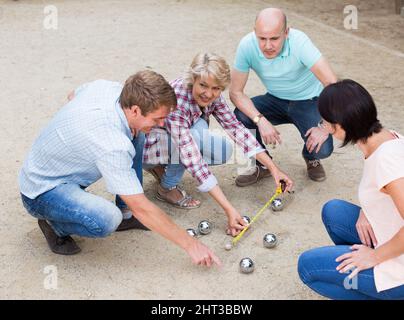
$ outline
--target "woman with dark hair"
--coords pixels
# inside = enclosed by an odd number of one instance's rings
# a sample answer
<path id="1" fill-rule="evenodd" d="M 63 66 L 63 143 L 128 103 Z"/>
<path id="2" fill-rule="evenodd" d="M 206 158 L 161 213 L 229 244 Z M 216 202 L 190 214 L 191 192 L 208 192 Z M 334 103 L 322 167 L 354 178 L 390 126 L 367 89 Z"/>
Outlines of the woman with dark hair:
<path id="1" fill-rule="evenodd" d="M 364 167 L 362 179 L 359 188 L 359 200 L 361 207 L 342 200 L 332 200 L 323 205 L 322 216 L 325 227 L 335 246 L 322 247 L 304 252 L 299 258 L 298 267 L 299 276 L 305 284 L 318 293 L 332 299 L 404 299 L 404 137 L 395 132 L 383 128 L 377 117 L 376 106 L 370 94 L 359 84 L 352 80 L 344 80 L 325 87 L 319 98 L 319 110 L 323 119 L 319 124 L 337 139 L 343 141 L 342 147 L 352 142 L 360 149 L 364 156 Z"/>

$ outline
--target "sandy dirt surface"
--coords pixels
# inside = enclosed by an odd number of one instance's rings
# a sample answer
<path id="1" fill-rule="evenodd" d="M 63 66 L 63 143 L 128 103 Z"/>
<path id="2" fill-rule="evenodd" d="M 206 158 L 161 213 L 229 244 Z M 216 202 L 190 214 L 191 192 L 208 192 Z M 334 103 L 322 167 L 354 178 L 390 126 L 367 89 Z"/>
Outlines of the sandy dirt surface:
<path id="1" fill-rule="evenodd" d="M 157 202 L 183 228 L 195 227 L 202 218 L 214 222 L 214 232 L 200 239 L 213 249 L 225 264 L 221 270 L 196 267 L 184 252 L 154 233 L 141 231 L 118 233 L 104 239 L 76 238 L 83 251 L 79 255 L 68 257 L 54 255 L 49 250 L 35 220 L 28 215 L 21 204 L 17 182 L 18 171 L 34 139 L 65 101 L 68 92 L 82 83 L 100 78 L 123 81 L 132 73 L 147 68 L 160 72 L 169 80 L 180 75 L 198 51 L 213 51 L 222 55 L 232 64 L 237 44 L 242 36 L 251 31 L 256 13 L 267 5 L 285 8 L 291 26 L 305 31 L 327 58 L 340 78 L 352 78 L 364 84 L 374 96 L 384 125 L 404 133 L 404 18 L 394 14 L 394 1 L 283 0 L 279 1 L 134 1 L 124 0 L 52 1 L 58 10 L 58 30 L 48 30 L 43 27 L 45 1 L 1 1 L 0 6 L 0 145 L 1 193 L 0 212 L 0 299 L 7 299 L 266 299 L 323 299 L 302 285 L 297 273 L 298 255 L 310 248 L 331 244 L 321 221 L 321 207 L 328 199 L 339 198 L 357 202 L 357 187 L 361 176 L 362 160 L 358 150 L 352 147 L 337 149 L 324 163 L 329 178 L 324 183 L 308 181 L 301 153 L 302 143 L 296 128 L 287 125 L 279 127 L 285 144 L 273 151 L 276 162 L 296 180 L 296 195 L 294 201 L 278 215 L 268 210 L 233 251 L 227 252 L 222 248 L 227 237 L 224 233 L 226 219 L 220 209 L 208 196 L 195 191 L 195 183 L 188 174 L 183 184 L 194 196 L 203 200 L 202 207 L 191 212 L 176 210 Z M 234 181 L 239 163 L 212 168 L 225 193 L 239 211 L 252 217 L 274 191 L 274 183 L 269 179 L 247 188 L 236 188 Z M 355 4 L 359 11 L 359 30 L 345 30 L 343 26 L 345 4 Z M 246 255 L 256 261 L 256 270 L 251 276 L 238 273 L 238 261 Z M 57 290 L 46 289 L 46 266 L 58 267 Z M 277 248 L 271 250 L 261 247 L 262 236 L 268 232 L 277 233 L 280 242 Z M 253 73 L 246 89 L 249 95 L 263 94 L 264 88 Z M 145 174 L 145 193 L 153 199 L 156 186 L 152 176 Z M 89 190 L 112 200 L 101 180 Z"/>

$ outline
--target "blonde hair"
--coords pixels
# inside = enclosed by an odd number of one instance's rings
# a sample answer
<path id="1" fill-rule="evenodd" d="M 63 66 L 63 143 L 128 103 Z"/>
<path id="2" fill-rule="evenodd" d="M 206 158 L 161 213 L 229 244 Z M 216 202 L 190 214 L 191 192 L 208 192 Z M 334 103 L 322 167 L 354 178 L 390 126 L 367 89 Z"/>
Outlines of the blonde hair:
<path id="1" fill-rule="evenodd" d="M 135 105 L 139 106 L 143 116 L 158 109 L 162 106 L 164 106 L 169 109 L 174 109 L 177 104 L 177 100 L 176 95 L 173 89 L 163 76 L 151 70 L 143 70 L 145 71 L 140 71 L 128 78 L 125 83 L 120 96 L 120 103 L 122 108 L 129 108 Z"/>
<path id="2" fill-rule="evenodd" d="M 187 70 L 184 76 L 184 80 L 188 87 L 192 87 L 197 77 L 206 78 L 210 75 L 214 77 L 219 86 L 224 90 L 228 86 L 230 82 L 230 68 L 225 59 L 213 53 L 198 53 L 194 58 L 190 66 Z"/>

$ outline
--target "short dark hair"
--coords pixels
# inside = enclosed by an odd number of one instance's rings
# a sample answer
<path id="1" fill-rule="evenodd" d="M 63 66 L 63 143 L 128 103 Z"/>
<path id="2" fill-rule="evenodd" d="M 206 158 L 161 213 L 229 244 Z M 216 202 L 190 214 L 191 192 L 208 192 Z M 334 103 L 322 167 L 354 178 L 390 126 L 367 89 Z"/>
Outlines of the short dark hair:
<path id="1" fill-rule="evenodd" d="M 377 117 L 377 110 L 373 99 L 369 92 L 362 86 L 358 82 L 348 79 L 326 86 L 320 95 L 318 105 L 319 111 L 322 118 L 333 125 L 338 124 L 342 127 L 346 134 L 345 138 L 341 147 L 345 146 L 349 143 L 354 144 L 359 141 L 366 142 L 369 137 L 376 133 L 380 132 L 383 127 Z"/>
<path id="2" fill-rule="evenodd" d="M 144 70 L 138 72 L 127 79 L 120 96 L 120 103 L 122 108 L 130 108 L 134 105 L 138 105 L 141 110 L 142 115 L 145 116 L 149 113 L 158 110 L 162 105 L 171 110 L 176 107 L 177 103 L 176 95 L 174 90 L 162 75 L 150 70 Z"/>

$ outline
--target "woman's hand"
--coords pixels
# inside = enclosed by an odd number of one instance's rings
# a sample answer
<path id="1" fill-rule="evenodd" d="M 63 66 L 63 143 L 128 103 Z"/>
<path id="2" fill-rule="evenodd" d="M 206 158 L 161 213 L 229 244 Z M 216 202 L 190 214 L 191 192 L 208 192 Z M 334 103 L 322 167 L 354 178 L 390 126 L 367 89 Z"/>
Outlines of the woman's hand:
<path id="1" fill-rule="evenodd" d="M 361 242 L 365 245 L 369 247 L 376 247 L 377 245 L 377 241 L 373 230 L 363 211 L 361 210 L 360 209 L 360 214 L 356 224 L 356 228 L 358 232 Z"/>
<path id="2" fill-rule="evenodd" d="M 286 187 L 284 191 L 283 189 L 283 192 L 287 192 L 292 191 L 292 186 L 293 188 L 294 183 L 285 173 L 278 169 L 277 170 L 271 171 L 271 173 L 275 181 L 276 186 L 278 187 L 281 185 L 281 181 L 283 181 L 286 183 Z"/>
<path id="3" fill-rule="evenodd" d="M 336 268 L 340 273 L 344 273 L 352 269 L 353 269 L 352 273 L 349 275 L 349 279 L 351 279 L 357 275 L 360 271 L 372 268 L 380 263 L 377 257 L 375 249 L 373 249 L 363 245 L 354 245 L 349 248 L 353 251 L 340 256 L 336 260 L 336 262 L 341 262 Z"/>
<path id="4" fill-rule="evenodd" d="M 306 132 L 305 137 L 309 137 L 308 138 L 306 142 L 306 147 L 309 153 L 313 153 L 314 149 L 317 154 L 320 150 L 320 149 L 324 142 L 328 139 L 329 133 L 324 129 L 322 129 L 317 127 L 313 127 Z"/>
<path id="5" fill-rule="evenodd" d="M 238 235 L 247 225 L 247 224 L 237 210 L 233 208 L 232 208 L 226 212 L 228 219 L 228 224 L 226 232 L 226 234 L 234 236 Z"/>

